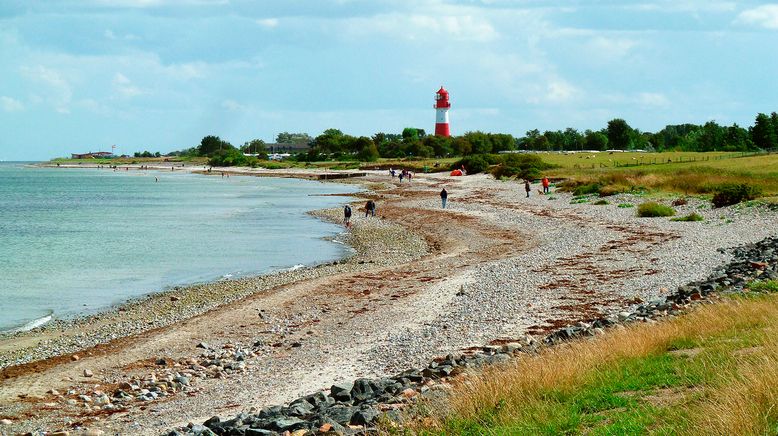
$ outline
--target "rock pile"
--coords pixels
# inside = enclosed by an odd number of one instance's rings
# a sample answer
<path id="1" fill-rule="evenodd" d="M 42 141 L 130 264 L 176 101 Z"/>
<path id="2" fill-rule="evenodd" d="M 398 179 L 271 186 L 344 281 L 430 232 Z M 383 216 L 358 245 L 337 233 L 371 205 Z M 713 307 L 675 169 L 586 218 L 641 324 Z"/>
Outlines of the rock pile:
<path id="1" fill-rule="evenodd" d="M 712 292 L 742 292 L 750 282 L 761 279 L 778 280 L 778 236 L 731 250 L 734 260 L 718 269 L 706 279 L 681 286 L 673 293 L 662 299 L 658 299 L 612 316 L 583 322 L 557 330 L 537 342 L 528 335 L 523 341 L 497 346 L 488 346 L 472 349 L 459 356 L 450 355 L 436 359 L 423 369 L 410 369 L 392 377 L 373 379 L 360 378 L 353 382 L 333 385 L 329 390 L 315 393 L 298 399 L 285 406 L 271 406 L 252 414 L 243 413 L 223 422 L 217 415 L 201 425 L 193 424 L 166 432 L 167 436 L 200 435 L 239 435 L 252 436 L 328 434 L 361 434 L 374 432 L 376 423 L 381 419 L 397 422 L 400 418 L 399 410 L 417 400 L 421 395 L 441 388 L 446 380 L 469 368 L 506 362 L 517 354 L 537 351 L 539 346 L 549 346 L 575 338 L 603 333 L 605 328 L 622 323 L 649 320 L 682 313 L 684 307 L 703 299 Z"/>
<path id="2" fill-rule="evenodd" d="M 204 343 L 198 344 L 202 351 L 198 357 L 176 360 L 161 357 L 156 359 L 152 371 L 144 376 L 134 376 L 122 381 L 105 384 L 101 390 L 99 385 L 91 385 L 93 389 L 70 389 L 63 395 L 56 391 L 48 392 L 61 403 L 71 406 L 82 406 L 85 412 L 110 411 L 123 411 L 132 403 L 141 402 L 151 402 L 183 392 L 195 391 L 197 380 L 211 378 L 219 379 L 246 372 L 250 365 L 250 358 L 257 356 L 259 344 L 255 347 L 245 347 L 239 344 L 228 342 L 219 349 L 215 349 Z M 84 377 L 93 377 L 92 371 L 84 370 Z"/>

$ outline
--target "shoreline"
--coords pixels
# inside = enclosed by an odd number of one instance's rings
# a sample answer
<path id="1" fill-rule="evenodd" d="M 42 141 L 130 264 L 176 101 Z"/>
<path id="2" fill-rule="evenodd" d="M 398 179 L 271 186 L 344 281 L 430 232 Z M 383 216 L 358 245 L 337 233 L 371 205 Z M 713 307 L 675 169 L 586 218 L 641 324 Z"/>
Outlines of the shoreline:
<path id="1" fill-rule="evenodd" d="M 234 301 L 247 297 L 264 289 L 308 279 L 311 274 L 318 275 L 318 270 L 325 267 L 348 263 L 354 257 L 365 256 L 367 248 L 350 242 L 351 233 L 344 231 L 331 237 L 325 235 L 323 239 L 346 246 L 353 253 L 346 253 L 341 257 L 308 265 L 297 264 L 264 273 L 247 275 L 236 278 L 222 276 L 211 280 L 169 285 L 164 288 L 128 298 L 120 303 L 111 305 L 83 314 L 78 314 L 57 318 L 52 313 L 0 332 L 0 375 L 7 368 L 75 353 L 117 339 L 172 325 Z M 69 331 L 105 323 L 107 319 L 113 319 L 149 309 L 155 309 L 161 305 L 167 306 L 168 301 L 178 304 L 166 308 L 165 319 L 145 327 L 133 328 L 104 336 L 96 332 L 89 338 L 76 343 L 62 344 L 51 338 L 67 335 Z M 15 349 L 8 343 L 19 342 L 25 343 L 27 339 L 51 340 L 55 343 L 47 344 L 45 350 L 31 350 L 27 347 Z M 312 209 L 304 213 L 330 223 L 339 224 L 338 211 L 333 215 L 326 209 Z M 62 168 L 100 169 L 97 164 L 72 166 L 35 163 L 31 167 Z M 208 292 L 209 296 L 204 300 L 186 297 L 215 287 L 224 288 L 223 292 Z M 358 198 L 363 194 L 369 194 L 364 183 L 359 183 L 363 189 L 352 194 L 326 194 Z M 210 175 L 188 166 L 186 173 L 205 175 Z M 237 176 L 258 176 L 250 171 L 233 172 Z M 157 167 L 142 170 L 164 172 L 165 168 Z M 302 180 L 319 180 L 302 176 Z M 263 174 L 268 178 L 273 174 Z M 255 290 L 245 290 L 251 286 Z M 279 177 L 291 177 L 285 174 Z M 343 181 L 336 179 L 324 180 Z"/>
<path id="2" fill-rule="evenodd" d="M 697 198 L 678 208 L 679 215 L 695 210 L 706 217 L 703 223 L 687 223 L 635 217 L 634 210 L 618 208 L 617 203 L 646 201 L 641 196 L 623 195 L 610 198 L 612 205 L 583 204 L 562 193 L 525 199 L 520 185 L 480 176 L 454 179 L 439 174 L 421 175 L 411 183 L 398 184 L 381 173 L 360 181 L 376 188 L 367 196 L 377 199 L 380 219 L 363 219 L 357 210 L 352 220 L 366 231 L 350 233 L 356 243 L 365 244 L 364 258 L 353 257 L 348 264 L 329 265 L 315 269 L 331 271 L 330 275 L 318 273 L 238 299 L 192 318 L 91 349 L 78 360 L 62 359 L 27 367 L 24 372 L 0 371 L 5 388 L 0 401 L 10 419 L 21 419 L 13 428 L 21 432 L 37 428 L 70 428 L 67 419 L 112 433 L 156 434 L 185 420 L 204 420 L 215 414 L 227 416 L 289 401 L 340 382 L 363 377 L 380 377 L 429 363 L 435 357 L 489 344 L 506 344 L 527 336 L 539 338 L 566 325 L 628 311 L 681 285 L 707 276 L 732 257 L 717 250 L 755 241 L 777 233 L 776 212 L 756 207 L 713 209 Z M 192 379 L 192 385 L 170 391 L 158 400 L 141 399 L 113 400 L 106 406 L 90 403 L 123 383 L 146 386 L 181 375 Z M 443 185 L 449 192 L 449 206 L 442 211 L 437 194 Z M 27 409 L 49 403 L 41 416 L 24 415 Z M 321 211 L 339 221 L 340 210 Z M 51 389 L 64 394 L 44 394 Z M 158 361 L 173 362 L 159 367 Z"/>

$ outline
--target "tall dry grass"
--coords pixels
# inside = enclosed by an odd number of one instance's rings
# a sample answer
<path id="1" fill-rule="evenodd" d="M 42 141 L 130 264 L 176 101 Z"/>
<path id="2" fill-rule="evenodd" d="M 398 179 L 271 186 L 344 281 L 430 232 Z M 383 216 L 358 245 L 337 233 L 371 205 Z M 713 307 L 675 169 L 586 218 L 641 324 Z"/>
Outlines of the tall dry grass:
<path id="1" fill-rule="evenodd" d="M 778 298 L 771 296 L 760 300 L 734 299 L 719 304 L 700 307 L 688 315 L 652 325 L 640 324 L 610 331 L 605 335 L 545 350 L 535 356 L 524 356 L 508 364 L 488 369 L 480 374 L 470 376 L 454 387 L 448 415 L 435 417 L 424 426 L 429 429 L 444 429 L 446 419 L 477 420 L 488 414 L 491 423 L 501 425 L 529 418 L 539 423 L 550 416 L 542 416 L 548 392 L 572 390 L 597 376 L 598 369 L 608 367 L 626 359 L 648 356 L 666 352 L 672 344 L 684 340 L 696 340 L 733 331 L 762 328 L 766 326 L 778 327 Z M 741 434 L 730 430 L 744 428 L 745 423 L 751 423 L 755 435 L 767 422 L 775 422 L 775 410 L 778 379 L 777 336 L 773 335 L 769 353 L 759 353 L 759 358 L 744 371 L 740 381 L 728 385 L 706 407 L 710 410 L 699 424 L 714 434 Z M 713 361 L 709 363 L 710 371 L 718 371 L 717 363 Z"/>
<path id="2" fill-rule="evenodd" d="M 704 434 L 715 435 L 732 435 L 736 434 L 759 435 L 778 435 L 778 341 L 778 326 L 774 317 L 771 325 L 764 330 L 764 345 L 749 350 L 740 357 L 744 362 L 739 366 L 738 377 L 727 384 L 712 390 L 706 402 L 701 405 L 700 412 L 695 415 L 694 428 L 702 429 Z"/>

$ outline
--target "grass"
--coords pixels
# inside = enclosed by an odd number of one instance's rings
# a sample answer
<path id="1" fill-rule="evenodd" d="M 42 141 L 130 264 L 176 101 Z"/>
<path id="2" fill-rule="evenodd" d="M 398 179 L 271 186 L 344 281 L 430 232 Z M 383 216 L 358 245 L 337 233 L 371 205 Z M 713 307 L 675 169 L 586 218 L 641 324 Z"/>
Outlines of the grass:
<path id="1" fill-rule="evenodd" d="M 607 200 L 601 199 L 591 203 L 594 205 L 606 205 L 610 204 Z"/>
<path id="2" fill-rule="evenodd" d="M 696 213 L 692 213 L 683 217 L 671 218 L 671 221 L 684 222 L 696 222 L 703 221 L 704 217 Z"/>
<path id="3" fill-rule="evenodd" d="M 676 213 L 674 209 L 668 206 L 664 205 L 654 202 L 647 202 L 638 206 L 637 212 L 637 216 L 642 217 L 663 217 L 672 216 Z"/>
<path id="4" fill-rule="evenodd" d="M 634 206 L 634 204 L 628 203 L 622 203 L 617 206 L 620 208 L 633 208 Z"/>
<path id="5" fill-rule="evenodd" d="M 699 306 L 687 315 L 653 324 L 636 324 L 610 331 L 605 335 L 543 350 L 537 355 L 523 356 L 505 365 L 468 375 L 453 387 L 448 412 L 430 415 L 412 425 L 410 432 L 429 435 L 578 434 L 706 434 L 717 435 L 740 434 L 776 434 L 778 426 L 778 294 L 760 294 L 752 296 L 728 298 L 716 305 Z M 777 282 L 763 282 L 762 287 L 778 289 Z"/>
<path id="6" fill-rule="evenodd" d="M 577 186 L 598 184 L 602 194 L 648 190 L 687 195 L 695 194 L 712 195 L 717 187 L 728 184 L 747 184 L 761 191 L 765 197 L 778 197 L 778 154 L 743 157 L 738 153 L 616 153 L 579 154 L 567 155 L 549 153 L 540 155 L 543 159 L 558 167 L 548 171 L 549 177 L 568 179 L 567 189 L 574 190 Z M 614 166 L 640 163 L 645 163 L 641 166 Z M 668 158 L 674 162 L 667 163 Z"/>

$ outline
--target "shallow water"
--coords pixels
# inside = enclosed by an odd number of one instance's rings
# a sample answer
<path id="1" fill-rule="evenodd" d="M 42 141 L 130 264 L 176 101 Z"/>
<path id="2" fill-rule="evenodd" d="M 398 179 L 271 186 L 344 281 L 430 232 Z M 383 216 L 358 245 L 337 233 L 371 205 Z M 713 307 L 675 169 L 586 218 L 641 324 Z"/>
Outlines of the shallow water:
<path id="1" fill-rule="evenodd" d="M 176 285 L 269 272 L 274 270 L 322 262 L 344 256 L 349 248 L 327 240 L 343 230 L 339 226 L 323 222 L 306 214 L 309 210 L 337 206 L 347 201 L 344 197 L 316 195 L 350 193 L 357 189 L 351 186 L 294 179 L 208 176 L 148 171 L 114 171 L 107 169 L 73 169 L 33 168 L 6 163 L 0 165 L 0 331 L 14 329 L 49 315 L 58 318 L 90 313 L 128 299 Z"/>

